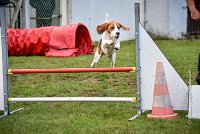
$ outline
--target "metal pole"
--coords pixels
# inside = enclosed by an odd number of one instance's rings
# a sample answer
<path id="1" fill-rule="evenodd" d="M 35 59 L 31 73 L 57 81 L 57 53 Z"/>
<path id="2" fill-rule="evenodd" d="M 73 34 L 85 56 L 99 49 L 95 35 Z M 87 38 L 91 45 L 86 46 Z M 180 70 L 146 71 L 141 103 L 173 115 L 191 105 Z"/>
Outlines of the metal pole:
<path id="1" fill-rule="evenodd" d="M 72 22 L 72 0 L 67 0 L 67 23 L 69 26 Z"/>
<path id="2" fill-rule="evenodd" d="M 0 12 L 1 28 L 1 34 L 2 46 L 1 45 L 0 47 L 2 47 L 2 56 L 3 62 L 2 61 L 3 67 L 3 80 L 4 96 L 4 114 L 5 116 L 10 114 L 9 104 L 7 100 L 8 100 L 9 96 L 9 90 L 8 77 L 7 73 L 8 67 L 8 59 L 7 42 L 6 29 L 7 25 L 6 20 L 6 12 L 5 7 L 0 7 Z"/>
<path id="3" fill-rule="evenodd" d="M 8 74 L 23 74 L 40 73 L 84 73 L 88 72 L 86 73 L 93 72 L 128 72 L 135 71 L 135 67 L 118 67 L 116 68 L 66 68 L 50 69 L 10 69 L 8 70 Z"/>
<path id="4" fill-rule="evenodd" d="M 139 102 L 138 100 L 138 113 L 139 115 L 142 114 L 141 106 L 141 100 L 142 102 L 141 97 L 141 78 L 140 71 L 141 73 L 140 58 L 140 50 L 139 35 L 139 31 L 140 15 L 140 3 L 135 3 L 135 34 L 136 50 L 136 62 L 137 78 L 137 99 L 140 100 Z"/>
<path id="5" fill-rule="evenodd" d="M 30 7 L 29 0 L 23 0 L 23 10 L 24 8 L 23 13 L 23 28 L 25 28 L 29 29 L 30 27 Z"/>
<path id="6" fill-rule="evenodd" d="M 8 102 L 136 102 L 136 97 L 31 97 L 29 98 L 8 98 Z"/>

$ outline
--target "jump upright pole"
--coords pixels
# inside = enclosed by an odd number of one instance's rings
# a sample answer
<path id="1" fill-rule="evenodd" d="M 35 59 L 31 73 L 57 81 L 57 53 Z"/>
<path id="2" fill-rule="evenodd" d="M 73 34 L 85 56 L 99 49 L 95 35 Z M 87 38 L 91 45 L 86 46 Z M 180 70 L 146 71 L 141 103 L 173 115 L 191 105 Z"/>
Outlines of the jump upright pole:
<path id="1" fill-rule="evenodd" d="M 137 74 L 137 97 L 139 100 L 141 100 L 141 78 L 142 80 L 141 75 L 141 68 L 142 70 L 140 63 L 140 58 L 141 52 L 140 54 L 141 48 L 140 50 L 139 34 L 140 34 L 139 31 L 140 15 L 140 3 L 135 3 L 135 34 L 136 50 L 136 58 Z M 142 114 L 141 105 L 141 101 L 140 101 L 138 103 L 138 115 Z"/>
<path id="2" fill-rule="evenodd" d="M 129 119 L 130 120 L 132 120 L 136 118 L 140 115 L 142 114 L 141 103 L 142 105 L 141 100 L 142 102 L 141 93 L 141 73 L 140 58 L 140 52 L 141 48 L 140 50 L 139 33 L 140 35 L 139 31 L 140 15 L 140 3 L 135 3 L 135 35 L 136 51 L 136 68 L 137 66 L 136 70 L 137 74 L 136 73 L 137 81 L 137 99 L 139 100 L 138 103 L 138 110 L 137 115 L 136 115 Z"/>
<path id="3" fill-rule="evenodd" d="M 8 70 L 8 74 L 24 74 L 41 73 L 81 73 L 98 72 L 129 72 L 134 71 L 137 69 L 134 67 L 120 67 L 116 68 L 66 68 L 50 69 L 10 69 Z"/>
<path id="4" fill-rule="evenodd" d="M 4 111 L 4 115 L 0 116 L 2 117 L 6 116 L 10 114 L 10 110 L 8 101 L 7 100 L 9 96 L 9 92 L 8 77 L 7 73 L 8 67 L 8 58 L 7 45 L 6 22 L 6 8 L 4 6 L 0 6 L 0 23 L 1 25 L 0 30 L 1 28 L 0 35 L 0 53 L 0 62 L 1 60 L 0 67 L 1 65 L 0 70 L 1 75 L 0 82 L 0 90 L 2 90 L 1 93 L 0 105 L 3 107 Z M 1 107 L 0 109 L 1 111 Z"/>

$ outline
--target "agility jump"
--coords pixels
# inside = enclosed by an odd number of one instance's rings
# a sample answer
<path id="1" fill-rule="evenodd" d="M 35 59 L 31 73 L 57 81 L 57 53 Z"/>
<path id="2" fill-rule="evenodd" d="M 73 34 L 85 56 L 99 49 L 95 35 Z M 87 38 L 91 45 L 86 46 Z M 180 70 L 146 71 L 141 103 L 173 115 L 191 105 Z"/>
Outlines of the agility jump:
<path id="1" fill-rule="evenodd" d="M 136 115 L 129 119 L 130 120 L 134 119 L 143 113 L 144 111 L 152 109 L 153 93 L 155 74 L 156 62 L 163 62 L 164 67 L 166 72 L 166 77 L 168 84 L 169 88 L 169 92 L 174 110 L 188 110 L 188 88 L 187 86 L 166 58 L 152 40 L 143 27 L 140 23 L 140 7 L 139 3 L 135 3 L 135 30 L 136 52 L 136 67 L 104 68 L 74 68 L 68 69 L 70 68 L 60 69 L 8 69 L 8 58 L 7 53 L 2 53 L 2 51 L 6 52 L 7 48 L 6 47 L 6 38 L 2 38 L 2 48 L 0 48 L 0 62 L 4 64 L 0 68 L 0 110 L 4 111 L 4 116 L 11 114 L 9 106 L 9 102 L 55 102 L 64 101 L 71 102 L 75 101 L 88 102 L 136 102 L 138 106 L 138 111 Z M 132 72 L 135 71 L 137 75 L 137 97 L 41 97 L 13 98 L 9 96 L 8 74 L 20 74 L 43 73 L 78 73 L 101 72 Z M 4 10 L 1 8 L 1 20 L 4 22 L 5 20 Z M 4 28 L 2 33 L 1 37 L 6 36 L 5 31 L 7 30 Z M 0 23 L 4 26 L 7 24 L 3 23 Z"/>

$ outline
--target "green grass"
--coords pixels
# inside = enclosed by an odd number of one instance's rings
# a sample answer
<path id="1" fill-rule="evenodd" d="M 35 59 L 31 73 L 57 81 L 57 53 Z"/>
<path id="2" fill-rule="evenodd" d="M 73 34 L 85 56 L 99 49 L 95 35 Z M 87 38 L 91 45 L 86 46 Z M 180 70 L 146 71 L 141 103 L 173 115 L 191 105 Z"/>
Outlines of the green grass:
<path id="1" fill-rule="evenodd" d="M 5 118 L 0 119 L 0 134 L 8 134 L 12 133 L 17 134 L 33 134 L 37 133 L 42 134 L 56 133 L 60 134 L 81 133 L 107 134 L 114 133 L 118 133 L 122 134 L 127 133 L 134 133 L 139 134 L 148 133 L 152 134 L 169 133 L 173 134 L 186 133 L 199 133 L 200 124 L 200 120 L 192 120 L 192 125 L 187 123 L 188 119 L 186 118 L 187 112 L 185 111 L 177 111 L 181 116 L 181 118 L 174 120 L 147 120 L 146 115 L 148 112 L 133 121 L 129 122 L 128 119 L 137 113 L 135 109 L 136 104 L 126 103 L 93 103 L 80 102 L 66 103 L 25 103 L 19 103 L 11 104 L 11 110 L 23 107 L 23 111 L 14 114 Z M 135 96 L 136 82 L 135 73 L 88 73 L 84 74 L 43 74 L 21 75 L 10 75 L 10 91 L 11 97 L 34 97 L 43 96 L 47 97 L 56 96 Z M 191 70 L 193 75 L 193 84 L 195 84 L 195 77 L 197 66 L 197 59 L 200 48 L 200 41 L 172 40 L 155 40 L 161 50 L 184 80 L 188 84 L 188 71 Z M 29 57 L 9 57 L 9 68 L 53 68 L 76 67 L 89 67 L 94 55 L 88 55 L 74 58 L 48 58 L 39 56 Z M 121 49 L 117 54 L 116 66 L 135 66 L 135 46 L 132 41 L 121 42 Z M 109 67 L 110 65 L 107 57 L 103 57 L 97 67 Z"/>

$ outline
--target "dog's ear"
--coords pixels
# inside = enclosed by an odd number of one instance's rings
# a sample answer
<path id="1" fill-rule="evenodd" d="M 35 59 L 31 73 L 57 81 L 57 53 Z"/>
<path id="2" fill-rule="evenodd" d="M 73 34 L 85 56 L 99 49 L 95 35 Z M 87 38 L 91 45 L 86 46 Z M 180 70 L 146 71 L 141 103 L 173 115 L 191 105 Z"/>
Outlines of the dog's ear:
<path id="1" fill-rule="evenodd" d="M 97 32 L 98 34 L 102 34 L 106 29 L 107 27 L 107 23 L 103 23 L 103 24 L 97 26 Z"/>
<path id="2" fill-rule="evenodd" d="M 120 27 L 122 27 L 122 29 L 126 31 L 130 31 L 130 28 L 123 25 L 119 23 Z"/>

